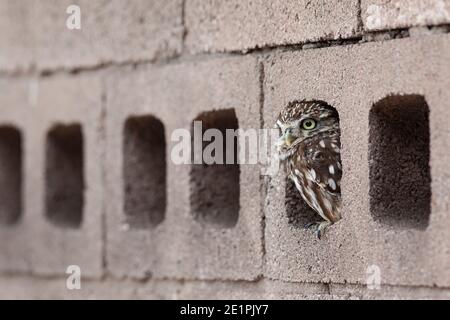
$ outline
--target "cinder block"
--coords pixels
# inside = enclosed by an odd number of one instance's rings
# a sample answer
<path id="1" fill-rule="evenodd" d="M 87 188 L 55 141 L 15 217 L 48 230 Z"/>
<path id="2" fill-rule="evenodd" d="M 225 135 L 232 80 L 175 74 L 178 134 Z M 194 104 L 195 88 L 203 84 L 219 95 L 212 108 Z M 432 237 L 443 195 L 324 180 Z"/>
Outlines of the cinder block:
<path id="1" fill-rule="evenodd" d="M 0 199 L 1 212 L 0 217 L 0 270 L 12 272 L 30 272 L 49 274 L 64 274 L 68 265 L 75 264 L 80 266 L 83 276 L 100 276 L 102 265 L 102 172 L 101 161 L 102 149 L 100 119 L 102 105 L 101 100 L 102 89 L 100 78 L 82 77 L 61 77 L 39 79 L 32 78 L 28 80 L 7 78 L 1 79 L 0 104 L 1 115 L 0 130 L 0 163 L 2 170 L 0 176 L 0 185 L 4 190 Z M 68 131 L 61 130 L 61 126 L 49 136 L 50 140 L 46 141 L 47 135 L 54 125 L 70 124 Z M 77 123 L 79 131 L 71 129 Z"/>
<path id="2" fill-rule="evenodd" d="M 330 284 L 330 290 L 333 295 L 350 296 L 365 300 L 371 299 L 406 300 L 404 299 L 413 300 L 429 299 L 438 300 L 448 300 L 450 297 L 450 291 L 446 288 L 419 287 L 403 286 L 381 286 L 377 289 L 370 289 L 366 286 L 354 285 L 349 284 L 345 285 L 337 284 L 339 285 Z"/>
<path id="3" fill-rule="evenodd" d="M 26 3 L 12 0 L 5 0 L 0 2 L 0 28 L 1 32 L 0 41 L 0 70 L 17 71 L 21 69 L 28 69 L 32 66 L 34 54 L 34 40 L 30 26 L 31 21 L 30 2 Z"/>
<path id="4" fill-rule="evenodd" d="M 107 201 L 106 206 L 108 230 L 107 235 L 107 268 L 115 275 L 136 277 L 214 279 L 254 279 L 261 274 L 262 254 L 262 223 L 259 192 L 259 170 L 257 165 L 241 165 L 237 174 L 234 166 L 218 168 L 213 166 L 203 171 L 188 164 L 175 164 L 171 159 L 172 148 L 179 142 L 170 135 L 177 129 L 191 130 L 192 122 L 200 116 L 207 122 L 218 128 L 238 126 L 243 129 L 259 127 L 259 72 L 256 59 L 249 57 L 228 59 L 211 59 L 205 62 L 192 62 L 161 67 L 149 67 L 136 70 L 120 68 L 108 77 L 107 120 Z M 207 201 L 211 207 L 210 213 L 218 213 L 213 218 L 205 208 Z M 236 184 L 236 175 L 241 183 Z"/>
<path id="5" fill-rule="evenodd" d="M 24 150 L 25 142 L 28 137 L 28 115 L 30 111 L 29 102 L 34 82 L 21 79 L 15 79 L 1 78 L 0 83 L 0 110 L 1 114 L 0 127 L 0 186 L 2 195 L 0 197 L 0 271 L 7 272 L 30 271 L 30 246 L 31 242 L 29 217 L 26 211 L 28 207 L 25 202 L 25 191 L 28 187 L 28 182 L 25 178 L 24 169 L 26 154 Z"/>
<path id="6" fill-rule="evenodd" d="M 245 51 L 249 49 L 269 46 L 293 44 L 323 40 L 333 40 L 355 36 L 358 31 L 358 14 L 359 6 L 358 1 L 338 1 L 330 0 L 317 2 L 313 1 L 282 0 L 272 1 L 257 0 L 253 1 L 187 0 L 185 17 L 187 32 L 186 41 L 187 47 L 191 52 L 212 51 Z"/>
<path id="7" fill-rule="evenodd" d="M 361 10 L 362 18 L 365 30 L 372 31 L 400 28 L 405 28 L 413 26 L 438 25 L 450 22 L 450 1 L 446 0 L 368 0 L 362 0 L 361 5 Z"/>
<path id="8" fill-rule="evenodd" d="M 450 37 L 446 35 L 415 39 L 404 39 L 385 42 L 273 54 L 265 64 L 265 88 L 264 121 L 268 128 L 272 126 L 280 110 L 293 100 L 322 100 L 335 107 L 340 115 L 343 175 L 342 179 L 343 219 L 329 229 L 324 239 L 318 240 L 309 232 L 291 222 L 288 210 L 294 210 L 295 206 L 287 206 L 285 174 L 281 171 L 271 177 L 268 187 L 265 212 L 266 275 L 271 278 L 294 281 L 365 283 L 378 270 L 371 265 L 377 266 L 382 284 L 441 286 L 448 287 L 450 283 L 449 261 L 450 227 L 448 158 L 450 160 L 448 123 L 450 119 L 449 72 L 447 57 L 450 52 Z M 303 203 L 298 202 L 296 215 L 304 215 Z"/>
<path id="9" fill-rule="evenodd" d="M 103 260 L 102 250 L 103 246 L 102 222 L 103 208 L 103 150 L 104 146 L 102 120 L 102 82 L 101 73 L 71 76 L 60 75 L 40 79 L 35 90 L 35 100 L 30 107 L 30 118 L 27 139 L 25 143 L 25 174 L 27 181 L 26 195 L 27 213 L 29 220 L 32 251 L 31 255 L 33 272 L 41 274 L 64 274 L 69 265 L 79 265 L 83 277 L 97 277 L 102 274 Z"/>
<path id="10" fill-rule="evenodd" d="M 32 300 L 72 300 L 119 299 L 153 299 L 162 298 L 154 295 L 142 296 L 138 296 L 136 292 L 140 286 L 145 284 L 129 281 L 116 281 L 110 278 L 106 281 L 98 280 L 90 280 L 86 281 L 82 277 L 81 284 L 81 290 L 68 290 L 66 287 L 66 277 L 39 277 L 28 275 L 4 275 L 0 277 L 0 284 L 2 288 L 0 295 L 1 299 L 10 300 L 21 300 L 25 299 Z"/>
<path id="11" fill-rule="evenodd" d="M 82 0 L 74 1 L 66 0 L 60 1 L 53 0 L 35 1 L 28 3 L 8 0 L 0 6 L 1 20 L 6 17 L 2 25 L 2 33 L 1 48 L 0 67 L 9 69 L 28 66 L 34 64 L 41 69 L 89 67 L 111 62 L 152 60 L 170 57 L 180 52 L 182 44 L 182 0 L 157 1 L 135 0 L 127 1 L 115 0 L 111 1 L 107 0 L 96 1 Z M 72 5 L 76 5 L 80 8 L 81 18 L 81 29 L 68 29 L 66 23 L 72 13 L 67 13 L 67 8 Z"/>

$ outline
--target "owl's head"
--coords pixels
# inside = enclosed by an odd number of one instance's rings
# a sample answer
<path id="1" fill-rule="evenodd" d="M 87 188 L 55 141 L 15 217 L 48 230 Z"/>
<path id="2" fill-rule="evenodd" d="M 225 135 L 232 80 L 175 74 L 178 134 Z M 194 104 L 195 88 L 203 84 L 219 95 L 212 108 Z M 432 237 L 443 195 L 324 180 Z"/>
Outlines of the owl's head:
<path id="1" fill-rule="evenodd" d="M 313 139 L 319 138 L 325 134 L 339 133 L 339 117 L 337 111 L 326 103 L 322 101 L 293 101 L 286 106 L 280 113 L 276 122 L 276 126 L 280 132 L 280 137 L 277 144 L 280 155 L 280 159 L 284 160 L 295 152 L 301 143 L 306 143 Z"/>

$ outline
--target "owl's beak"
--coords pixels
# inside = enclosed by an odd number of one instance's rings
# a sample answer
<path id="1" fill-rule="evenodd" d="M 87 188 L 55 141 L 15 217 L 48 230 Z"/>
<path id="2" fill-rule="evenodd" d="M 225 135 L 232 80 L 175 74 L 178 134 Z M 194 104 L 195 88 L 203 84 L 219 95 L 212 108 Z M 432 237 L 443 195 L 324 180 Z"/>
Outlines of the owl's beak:
<path id="1" fill-rule="evenodd" d="M 288 128 L 283 135 L 280 140 L 281 140 L 282 144 L 287 145 L 285 146 L 289 147 L 294 143 L 297 138 L 297 137 L 294 136 Z"/>

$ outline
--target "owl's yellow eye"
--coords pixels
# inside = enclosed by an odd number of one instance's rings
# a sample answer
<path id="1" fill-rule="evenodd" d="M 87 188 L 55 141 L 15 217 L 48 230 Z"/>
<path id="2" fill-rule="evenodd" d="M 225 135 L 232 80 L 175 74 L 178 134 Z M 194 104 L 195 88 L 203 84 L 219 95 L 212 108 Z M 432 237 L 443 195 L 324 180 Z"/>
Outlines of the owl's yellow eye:
<path id="1" fill-rule="evenodd" d="M 301 128 L 305 130 L 313 130 L 316 126 L 316 121 L 314 119 L 308 118 L 309 119 L 304 119 L 301 123 Z"/>

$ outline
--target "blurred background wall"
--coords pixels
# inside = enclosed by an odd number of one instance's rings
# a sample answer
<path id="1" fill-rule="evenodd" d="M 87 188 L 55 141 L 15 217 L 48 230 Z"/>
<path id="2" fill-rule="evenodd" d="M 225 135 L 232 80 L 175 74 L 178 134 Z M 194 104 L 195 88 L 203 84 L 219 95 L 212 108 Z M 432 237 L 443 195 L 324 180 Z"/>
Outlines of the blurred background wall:
<path id="1" fill-rule="evenodd" d="M 151 299 L 196 298 L 289 298 L 293 299 L 450 298 L 450 34 L 450 0 L 325 0 L 317 1 L 295 0 L 170 0 L 164 1 L 126 0 L 0 0 L 0 298 L 147 298 Z M 302 227 L 313 219 L 282 172 L 266 173 L 262 165 L 180 165 L 172 162 L 173 131 L 180 128 L 191 130 L 193 120 L 201 120 L 206 128 L 229 129 L 272 129 L 279 111 L 292 100 L 324 100 L 339 111 L 341 129 L 343 218 L 320 241 Z"/>

